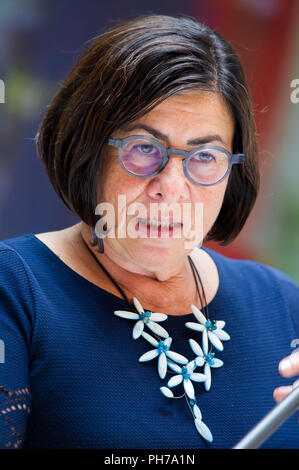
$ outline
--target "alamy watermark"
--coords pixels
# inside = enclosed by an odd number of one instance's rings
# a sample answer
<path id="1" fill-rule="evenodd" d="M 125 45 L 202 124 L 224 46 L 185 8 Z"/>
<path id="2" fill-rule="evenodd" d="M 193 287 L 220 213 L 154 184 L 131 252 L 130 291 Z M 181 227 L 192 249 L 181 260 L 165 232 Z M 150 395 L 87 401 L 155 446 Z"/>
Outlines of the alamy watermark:
<path id="1" fill-rule="evenodd" d="M 0 363 L 4 363 L 5 361 L 5 345 L 3 340 L 0 340 Z"/>
<path id="2" fill-rule="evenodd" d="M 5 86 L 4 81 L 0 79 L 0 103 L 5 103 Z"/>
<path id="3" fill-rule="evenodd" d="M 127 205 L 125 194 L 119 194 L 117 200 L 117 208 L 114 204 L 107 202 L 102 202 L 97 205 L 95 213 L 101 216 L 100 220 L 96 223 L 95 230 L 96 235 L 100 238 L 153 238 L 157 239 L 178 238 L 184 239 L 184 249 L 194 248 L 203 242 L 203 203 L 198 203 L 193 204 L 189 203 L 151 203 L 147 206 L 139 202 L 135 202 Z"/>
<path id="4" fill-rule="evenodd" d="M 293 79 L 290 84 L 290 87 L 295 89 L 291 92 L 290 96 L 290 99 L 293 104 L 295 104 L 299 103 L 299 79 Z"/>

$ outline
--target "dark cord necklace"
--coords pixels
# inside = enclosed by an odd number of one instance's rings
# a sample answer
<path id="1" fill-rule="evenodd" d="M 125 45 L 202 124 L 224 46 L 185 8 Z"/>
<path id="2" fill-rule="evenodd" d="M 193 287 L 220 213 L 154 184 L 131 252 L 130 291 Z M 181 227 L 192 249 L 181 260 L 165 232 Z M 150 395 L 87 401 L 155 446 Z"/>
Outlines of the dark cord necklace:
<path id="1" fill-rule="evenodd" d="M 82 239 L 85 245 L 88 249 L 91 254 L 94 258 L 95 260 L 107 276 L 118 290 L 125 300 L 129 308 L 132 308 L 132 305 L 129 300 L 127 296 L 123 290 L 118 284 L 107 270 L 102 264 L 93 252 L 89 247 L 85 241 L 83 237 L 81 232 L 80 231 Z"/>
<path id="2" fill-rule="evenodd" d="M 206 299 L 204 288 L 199 274 L 197 269 L 193 261 L 189 255 L 188 260 L 190 264 L 197 290 L 201 305 L 201 309 L 204 313 L 207 320 L 209 319 L 208 309 Z M 80 232 L 81 237 L 85 245 L 97 263 L 118 290 L 122 296 L 125 300 L 129 308 L 131 308 L 134 306 L 130 302 L 127 296 L 123 290 L 118 284 L 112 276 L 99 260 L 93 252 L 85 241 L 82 235 L 81 230 Z M 200 283 L 203 294 L 205 305 L 203 303 L 199 288 L 198 281 Z"/>

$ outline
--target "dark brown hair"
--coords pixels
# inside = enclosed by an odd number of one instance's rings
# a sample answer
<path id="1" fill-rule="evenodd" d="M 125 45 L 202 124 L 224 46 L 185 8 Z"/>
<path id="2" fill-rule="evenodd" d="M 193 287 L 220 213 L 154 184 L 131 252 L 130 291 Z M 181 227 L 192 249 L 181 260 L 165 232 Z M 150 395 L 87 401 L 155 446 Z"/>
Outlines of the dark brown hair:
<path id="1" fill-rule="evenodd" d="M 75 65 L 48 107 L 36 137 L 37 150 L 45 166 L 52 185 L 67 207 L 74 212 L 89 226 L 95 226 L 97 219 L 96 213 L 98 180 L 102 165 L 101 152 L 109 137 L 121 126 L 142 116 L 168 97 L 183 90 L 194 89 L 216 92 L 223 98 L 232 112 L 235 122 L 233 153 L 245 153 L 246 160 L 244 165 L 233 165 L 221 210 L 205 241 L 213 240 L 228 244 L 238 235 L 251 211 L 255 202 L 259 186 L 258 153 L 254 118 L 250 94 L 243 69 L 233 48 L 217 33 L 206 26 L 188 17 L 175 17 L 159 15 L 148 15 L 118 24 L 107 32 L 94 39 L 92 44 L 83 54 Z"/>

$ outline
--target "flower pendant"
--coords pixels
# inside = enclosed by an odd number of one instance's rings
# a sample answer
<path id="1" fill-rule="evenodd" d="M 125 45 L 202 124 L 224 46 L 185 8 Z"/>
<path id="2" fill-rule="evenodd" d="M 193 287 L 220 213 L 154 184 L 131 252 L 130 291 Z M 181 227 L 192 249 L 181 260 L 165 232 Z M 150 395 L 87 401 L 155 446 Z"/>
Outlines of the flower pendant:
<path id="1" fill-rule="evenodd" d="M 195 427 L 197 431 L 203 438 L 209 442 L 213 442 L 213 436 L 207 425 L 202 420 L 202 415 L 196 400 L 196 393 L 194 384 L 202 383 L 206 391 L 209 391 L 211 386 L 211 369 L 218 368 L 223 365 L 223 361 L 215 357 L 215 353 L 209 351 L 209 342 L 219 351 L 223 351 L 223 346 L 222 341 L 227 341 L 231 338 L 223 329 L 225 325 L 224 321 L 208 320 L 198 308 L 194 305 L 190 305 L 193 314 L 198 322 L 187 322 L 185 326 L 194 331 L 202 334 L 202 348 L 195 339 L 189 339 L 189 345 L 195 356 L 192 361 L 170 349 L 172 340 L 167 331 L 158 323 L 167 320 L 168 315 L 161 313 L 144 310 L 138 299 L 134 297 L 133 301 L 136 312 L 118 310 L 113 313 L 119 317 L 136 321 L 132 331 L 132 336 L 134 340 L 142 337 L 154 347 L 139 357 L 139 362 L 145 362 L 158 358 L 158 374 L 161 379 L 165 378 L 168 371 L 175 373 L 168 381 L 166 386 L 160 387 L 160 390 L 165 397 L 170 398 L 179 398 L 174 396 L 172 389 L 182 383 L 185 397 L 192 411 Z M 157 338 L 144 331 L 146 325 Z M 203 373 L 197 372 L 197 368 L 203 367 Z"/>

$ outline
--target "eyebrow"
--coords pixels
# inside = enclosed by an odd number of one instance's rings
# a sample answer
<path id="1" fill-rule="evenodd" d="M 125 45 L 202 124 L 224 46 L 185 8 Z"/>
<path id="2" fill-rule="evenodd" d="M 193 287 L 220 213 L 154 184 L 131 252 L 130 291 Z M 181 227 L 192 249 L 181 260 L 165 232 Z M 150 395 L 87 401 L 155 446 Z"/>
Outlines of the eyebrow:
<path id="1" fill-rule="evenodd" d="M 152 128 L 152 127 L 145 124 L 139 123 L 135 123 L 137 124 L 128 125 L 124 127 L 126 131 L 140 130 L 144 130 L 149 133 L 153 135 L 156 138 L 165 141 L 169 146 L 169 140 L 167 136 L 156 129 Z M 199 138 L 195 138 L 188 141 L 187 142 L 188 145 L 201 145 L 215 141 L 217 141 L 225 145 L 226 145 L 220 135 L 216 134 L 212 134 Z"/>

